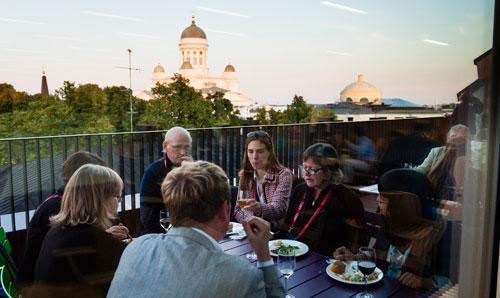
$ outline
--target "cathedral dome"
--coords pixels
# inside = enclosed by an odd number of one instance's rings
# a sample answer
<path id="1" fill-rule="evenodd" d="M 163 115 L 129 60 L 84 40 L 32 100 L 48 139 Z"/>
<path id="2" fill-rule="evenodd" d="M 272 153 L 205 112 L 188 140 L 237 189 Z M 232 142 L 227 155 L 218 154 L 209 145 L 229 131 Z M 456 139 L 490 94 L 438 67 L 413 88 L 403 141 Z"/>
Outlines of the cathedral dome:
<path id="1" fill-rule="evenodd" d="M 224 72 L 236 72 L 234 66 L 230 64 L 229 64 L 225 67 Z"/>
<path id="2" fill-rule="evenodd" d="M 358 104 L 381 104 L 381 92 L 373 85 L 365 81 L 364 80 L 364 76 L 359 74 L 356 82 L 350 84 L 343 89 L 340 94 L 340 98 L 341 102 L 350 102 Z"/>
<path id="3" fill-rule="evenodd" d="M 153 72 L 156 73 L 164 73 L 165 71 L 165 69 L 159 64 L 154 68 Z"/>
<path id="4" fill-rule="evenodd" d="M 193 16 L 192 24 L 183 31 L 181 35 L 181 39 L 186 38 L 196 38 L 207 39 L 205 33 L 200 27 L 196 26 L 195 21 Z"/>
<path id="5" fill-rule="evenodd" d="M 190 62 L 188 61 L 184 61 L 181 66 L 180 69 L 193 69 L 193 68 Z"/>

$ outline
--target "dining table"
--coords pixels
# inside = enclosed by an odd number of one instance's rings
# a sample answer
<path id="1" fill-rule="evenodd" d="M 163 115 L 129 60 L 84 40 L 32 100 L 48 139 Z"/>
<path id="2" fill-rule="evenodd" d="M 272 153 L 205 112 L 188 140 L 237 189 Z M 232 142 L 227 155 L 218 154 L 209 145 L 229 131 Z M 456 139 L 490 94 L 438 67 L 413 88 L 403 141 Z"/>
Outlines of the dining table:
<path id="1" fill-rule="evenodd" d="M 296 258 L 296 267 L 293 274 L 288 281 L 288 292 L 297 298 L 308 297 L 353 297 L 357 294 L 364 291 L 364 285 L 352 285 L 343 283 L 335 280 L 328 276 L 326 272 L 328 257 L 310 250 L 304 255 Z M 429 297 L 420 291 L 404 286 L 395 279 L 385 277 L 377 283 L 368 286 L 368 292 L 372 294 L 377 298 L 388 297 Z M 227 254 L 240 257 L 246 260 L 250 263 L 255 263 L 246 259 L 246 254 L 251 253 L 253 249 L 248 239 L 234 240 L 227 237 L 219 243 L 221 247 Z M 284 277 L 281 277 L 282 282 L 284 283 Z M 277 259 L 274 259 L 275 264 Z"/>

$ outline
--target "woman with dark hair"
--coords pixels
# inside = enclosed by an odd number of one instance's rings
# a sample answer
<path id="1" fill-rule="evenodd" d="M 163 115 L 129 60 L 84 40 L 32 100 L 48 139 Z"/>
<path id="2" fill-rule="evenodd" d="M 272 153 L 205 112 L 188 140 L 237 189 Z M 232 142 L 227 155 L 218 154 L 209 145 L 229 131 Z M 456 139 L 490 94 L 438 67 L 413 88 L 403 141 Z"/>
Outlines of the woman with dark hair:
<path id="1" fill-rule="evenodd" d="M 341 246 L 347 246 L 352 247 L 362 241 L 365 225 L 363 204 L 351 190 L 339 183 L 342 179 L 342 173 L 339 167 L 339 160 L 336 150 L 331 144 L 317 143 L 307 148 L 303 154 L 302 174 L 305 182 L 296 186 L 293 190 L 290 205 L 283 230 L 288 231 L 289 236 L 306 243 L 314 250 L 324 254 L 331 254 L 334 249 Z"/>
<path id="2" fill-rule="evenodd" d="M 236 205 L 234 212 L 235 217 L 238 222 L 246 221 L 252 216 L 258 216 L 270 222 L 275 227 L 279 227 L 279 221 L 285 217 L 292 187 L 292 172 L 279 163 L 274 152 L 272 140 L 267 132 L 259 130 L 248 133 L 245 145 L 244 156 L 242 162 L 242 168 L 239 173 L 239 194 L 244 191 L 248 192 L 248 199 L 250 199 L 247 205 L 243 207 Z"/>
<path id="3" fill-rule="evenodd" d="M 416 195 L 420 203 L 420 208 L 422 212 L 422 216 L 427 219 L 432 220 L 436 218 L 436 210 L 438 204 L 433 195 L 432 187 L 425 174 L 410 169 L 402 168 L 400 169 L 393 169 L 383 174 L 378 180 L 378 188 L 379 192 L 393 192 L 398 191 L 412 193 Z"/>
<path id="4" fill-rule="evenodd" d="M 385 276 L 396 279 L 407 287 L 428 289 L 442 286 L 450 280 L 441 276 L 436 276 L 434 250 L 442 235 L 443 229 L 443 222 L 424 219 L 421 213 L 419 200 L 416 194 L 395 191 L 397 192 L 384 192 L 380 194 L 377 200 L 382 218 L 382 225 L 376 241 L 377 257 L 385 264 Z M 334 252 L 335 259 L 352 259 L 357 257 L 348 249 L 341 247 Z"/>

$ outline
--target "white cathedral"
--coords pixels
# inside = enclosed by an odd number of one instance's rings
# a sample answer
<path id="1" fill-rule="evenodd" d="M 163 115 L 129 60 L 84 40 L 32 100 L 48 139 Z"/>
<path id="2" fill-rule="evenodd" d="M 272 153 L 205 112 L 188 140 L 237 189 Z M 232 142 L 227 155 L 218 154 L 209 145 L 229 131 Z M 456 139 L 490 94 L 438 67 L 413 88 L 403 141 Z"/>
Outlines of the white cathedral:
<path id="1" fill-rule="evenodd" d="M 205 33 L 198 25 L 197 27 L 193 16 L 192 24 L 183 31 L 180 38 L 179 49 L 182 61 L 179 69 L 177 72 L 189 80 L 191 86 L 201 92 L 205 96 L 220 91 L 226 94 L 224 97 L 231 101 L 234 107 L 241 110 L 247 109 L 253 104 L 253 100 L 246 95 L 238 91 L 238 85 L 239 81 L 234 65 L 228 64 L 225 68 L 221 76 L 212 76 L 209 74 L 208 59 L 208 41 Z M 152 82 L 153 88 L 157 83 L 164 84 L 168 84 L 172 82 L 173 73 L 170 75 L 166 73 L 164 67 L 159 64 L 153 69 Z M 147 101 L 153 97 L 149 91 L 141 91 L 134 95 Z"/>

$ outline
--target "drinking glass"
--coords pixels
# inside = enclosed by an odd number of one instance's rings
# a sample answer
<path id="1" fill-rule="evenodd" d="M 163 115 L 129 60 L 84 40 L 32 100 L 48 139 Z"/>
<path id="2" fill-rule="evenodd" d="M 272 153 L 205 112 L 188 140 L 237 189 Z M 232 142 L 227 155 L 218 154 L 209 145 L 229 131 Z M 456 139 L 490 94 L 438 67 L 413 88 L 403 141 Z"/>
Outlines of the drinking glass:
<path id="1" fill-rule="evenodd" d="M 365 291 L 356 295 L 356 298 L 371 298 L 375 297 L 372 294 L 368 293 L 368 289 L 367 285 L 368 277 L 371 273 L 373 273 L 376 267 L 376 258 L 375 249 L 368 247 L 359 247 L 359 252 L 356 257 L 358 262 L 357 265 L 358 269 L 364 276 L 365 287 Z"/>
<path id="2" fill-rule="evenodd" d="M 252 199 L 250 197 L 250 191 L 242 190 L 240 190 L 239 193 L 237 201 L 238 206 L 240 207 L 243 212 L 247 212 L 244 209 L 250 202 Z M 252 253 L 246 254 L 246 258 L 250 260 L 250 261 L 254 261 L 258 258 L 257 257 L 254 251 L 250 252 Z"/>
<path id="3" fill-rule="evenodd" d="M 286 255 L 278 254 L 277 261 L 279 270 L 284 277 L 285 279 L 285 288 L 286 294 L 285 298 L 294 298 L 296 297 L 288 293 L 288 290 L 287 281 L 291 276 L 294 272 L 295 267 L 296 265 L 296 261 L 295 252 L 291 252 L 291 254 Z"/>
<path id="4" fill-rule="evenodd" d="M 165 209 L 164 209 L 160 211 L 160 224 L 167 233 L 171 227 L 170 220 L 170 216 L 169 212 Z"/>

